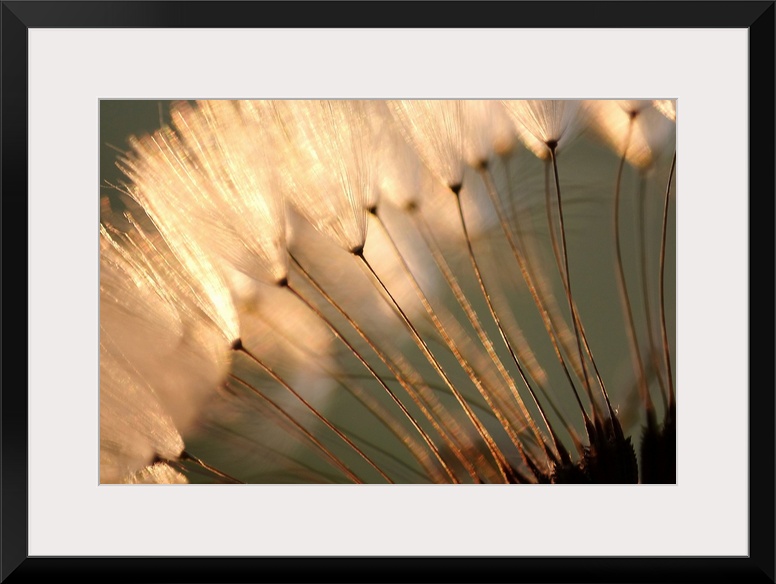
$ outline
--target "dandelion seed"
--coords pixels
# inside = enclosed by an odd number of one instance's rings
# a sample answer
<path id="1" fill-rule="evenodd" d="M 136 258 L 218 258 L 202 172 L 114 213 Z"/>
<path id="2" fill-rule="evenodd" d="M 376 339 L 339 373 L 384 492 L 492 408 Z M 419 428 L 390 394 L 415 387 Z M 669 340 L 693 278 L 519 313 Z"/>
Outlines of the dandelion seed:
<path id="1" fill-rule="evenodd" d="M 180 432 L 184 432 L 191 427 L 203 403 L 226 375 L 229 367 L 228 346 L 221 332 L 213 322 L 203 314 L 202 307 L 194 295 L 181 266 L 159 249 L 164 243 L 153 239 L 136 226 L 128 232 L 111 236 L 104 227 L 101 232 L 101 339 L 109 346 L 116 357 L 125 361 L 127 365 L 139 371 L 159 396 Z"/>
<path id="2" fill-rule="evenodd" d="M 208 311 L 197 293 L 199 285 L 168 251 L 162 251 L 163 242 L 144 231 L 130 218 L 129 230 L 124 232 L 101 226 L 100 237 L 101 252 L 100 305 L 101 370 L 100 387 L 102 482 L 133 481 L 132 474 L 157 458 L 170 461 L 177 461 L 184 451 L 181 434 L 192 428 L 206 402 L 215 395 L 215 389 L 226 377 L 230 365 L 228 346 L 222 330 L 207 315 Z"/>
<path id="3" fill-rule="evenodd" d="M 373 199 L 373 177 L 367 144 L 369 129 L 364 106 L 355 102 L 288 102 L 278 107 L 289 138 L 284 145 L 288 165 L 284 167 L 286 180 L 292 185 L 287 191 L 288 200 L 313 226 L 347 250 L 363 249 L 366 239 L 367 219 L 367 206 Z"/>
<path id="4" fill-rule="evenodd" d="M 214 238 L 209 235 L 215 227 L 223 237 L 231 237 L 228 227 L 218 224 L 212 215 L 204 214 L 200 206 L 205 198 L 185 170 L 185 162 L 171 145 L 180 142 L 168 129 L 150 137 L 130 140 L 133 151 L 119 162 L 119 166 L 133 182 L 129 193 L 145 210 L 162 236 L 171 253 L 189 274 L 193 294 L 202 309 L 229 341 L 239 337 L 238 318 L 222 271 L 217 267 L 208 251 L 208 245 Z"/>
<path id="5" fill-rule="evenodd" d="M 533 139 L 553 148 L 557 149 L 569 142 L 574 136 L 580 125 L 580 116 L 581 102 L 577 100 L 510 100 L 502 102 L 514 119 Z M 532 150 L 533 141 L 529 139 L 526 145 Z"/>
<path id="6" fill-rule="evenodd" d="M 183 441 L 174 424 L 152 389 L 137 374 L 127 370 L 114 358 L 110 349 L 101 344 L 100 351 L 100 483 L 122 482 L 152 463 L 157 456 L 176 460 L 184 449 Z"/>
<path id="7" fill-rule="evenodd" d="M 209 237 L 209 243 L 238 270 L 255 279 L 272 283 L 284 279 L 288 270 L 285 246 L 285 222 L 283 201 L 279 195 L 278 177 L 270 153 L 273 146 L 270 136 L 261 127 L 268 121 L 253 110 L 248 114 L 231 101 L 206 101 L 199 103 L 196 109 L 186 104 L 177 105 L 172 112 L 173 123 L 189 155 L 186 171 L 189 176 L 199 171 L 204 175 L 197 183 L 201 186 L 202 213 L 219 229 Z"/>
<path id="8" fill-rule="evenodd" d="M 597 133 L 619 154 L 627 150 L 626 158 L 629 163 L 639 169 L 646 169 L 650 167 L 672 137 L 673 124 L 653 108 L 651 101 L 624 102 L 612 101 L 586 102 L 586 109 L 594 119 L 593 130 Z"/>
<path id="9" fill-rule="evenodd" d="M 414 147 L 427 166 L 445 185 L 458 189 L 462 183 L 465 164 L 463 153 L 463 109 L 460 101 L 442 100 L 436 101 L 407 100 L 387 102 L 392 112 L 406 138 Z"/>

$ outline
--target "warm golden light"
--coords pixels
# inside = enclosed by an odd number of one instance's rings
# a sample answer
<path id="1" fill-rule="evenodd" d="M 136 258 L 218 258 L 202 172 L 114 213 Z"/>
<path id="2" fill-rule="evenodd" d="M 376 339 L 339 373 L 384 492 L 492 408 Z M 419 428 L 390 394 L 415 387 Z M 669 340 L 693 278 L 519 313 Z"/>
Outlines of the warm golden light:
<path id="1" fill-rule="evenodd" d="M 146 483 L 586 483 L 675 482 L 675 390 L 673 376 L 673 280 L 670 276 L 673 229 L 675 103 L 670 100 L 310 100 L 288 101 L 209 100 L 171 104 L 168 124 L 147 136 L 131 137 L 117 164 L 125 178 L 101 204 L 100 246 L 100 481 Z"/>

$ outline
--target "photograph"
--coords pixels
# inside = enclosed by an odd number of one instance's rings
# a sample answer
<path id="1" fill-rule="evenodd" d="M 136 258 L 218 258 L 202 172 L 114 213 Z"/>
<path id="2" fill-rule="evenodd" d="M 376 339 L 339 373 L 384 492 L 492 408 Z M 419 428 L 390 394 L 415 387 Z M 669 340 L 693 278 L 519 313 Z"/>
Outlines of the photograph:
<path id="1" fill-rule="evenodd" d="M 613 100 L 100 100 L 100 483 L 111 483 L 672 484 L 676 483 L 675 291 L 676 101 L 671 99 Z"/>
<path id="2" fill-rule="evenodd" d="M 550 2 L 389 4 L 100 0 L 92 2 L 2 0 L 1 111 L 6 369 L 0 395 L 0 582 L 441 582 L 774 582 L 773 218 L 774 214 L 774 0 Z"/>

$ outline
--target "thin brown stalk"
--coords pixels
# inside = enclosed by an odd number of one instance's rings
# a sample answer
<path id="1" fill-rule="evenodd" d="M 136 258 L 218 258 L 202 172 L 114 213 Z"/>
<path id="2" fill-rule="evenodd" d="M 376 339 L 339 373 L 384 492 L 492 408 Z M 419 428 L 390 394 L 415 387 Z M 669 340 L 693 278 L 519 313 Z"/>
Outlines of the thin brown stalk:
<path id="1" fill-rule="evenodd" d="M 330 430 L 336 434 L 339 438 L 349 446 L 375 470 L 386 482 L 391 483 L 393 482 L 362 450 L 321 414 L 269 366 L 262 361 L 254 354 L 239 342 L 233 349 L 248 356 L 251 360 L 271 377 L 288 391 L 298 400 L 320 421 Z"/>
<path id="2" fill-rule="evenodd" d="M 236 484 L 245 484 L 244 482 L 206 463 L 197 457 L 192 455 L 184 450 L 179 457 L 179 461 L 184 462 L 191 462 L 213 474 L 226 481 Z"/>
<path id="3" fill-rule="evenodd" d="M 627 324 L 626 328 L 631 352 L 631 356 L 637 375 L 639 383 L 639 392 L 648 416 L 654 415 L 654 407 L 647 386 L 646 377 L 638 343 L 630 299 L 627 288 L 622 258 L 619 216 L 622 178 L 629 148 L 636 114 L 631 116 L 625 147 L 619 163 L 615 185 L 614 204 L 614 231 L 616 262 L 616 270 L 618 286 Z"/>
<path id="4" fill-rule="evenodd" d="M 487 173 L 481 173 L 486 184 L 488 193 L 497 215 L 500 225 L 532 298 L 538 310 L 553 347 L 556 357 L 561 365 L 576 400 L 586 426 L 590 428 L 590 421 L 565 360 L 562 354 L 559 340 L 548 311 L 540 297 L 532 277 L 528 270 L 524 256 L 518 247 L 508 223 L 497 191 Z"/>
<path id="5" fill-rule="evenodd" d="M 667 335 L 664 292 L 665 257 L 666 251 L 667 227 L 667 222 L 670 198 L 671 184 L 675 170 L 676 162 L 676 153 L 674 153 L 667 183 L 664 204 L 661 243 L 659 277 L 659 283 L 660 299 L 659 297 L 661 320 L 661 331 L 667 375 L 667 379 L 669 392 L 669 404 L 673 405 L 675 400 L 675 396 L 670 352 Z"/>
<path id="6" fill-rule="evenodd" d="M 640 207 L 638 217 L 640 268 L 643 301 L 644 305 L 648 347 L 651 364 L 661 390 L 660 394 L 665 408 L 667 408 L 667 391 L 659 361 L 658 353 L 652 327 L 652 308 L 649 298 L 650 288 L 649 284 L 646 233 L 646 202 L 647 178 L 643 172 L 640 177 L 638 198 Z"/>
<path id="7" fill-rule="evenodd" d="M 463 232 L 468 254 L 474 273 L 487 307 L 502 340 L 509 352 L 517 368 L 520 375 L 541 415 L 543 421 L 551 436 L 557 452 L 564 461 L 568 458 L 568 454 L 558 438 L 552 426 L 546 416 L 544 410 L 527 378 L 522 365 L 515 352 L 492 302 L 483 278 L 473 247 L 464 215 L 459 193 L 455 193 L 456 204 Z M 541 447 L 550 458 L 555 458 L 555 455 L 550 452 L 544 438 L 526 410 L 526 415 L 536 434 Z M 516 399 L 522 401 L 516 394 Z"/>
<path id="8" fill-rule="evenodd" d="M 379 215 L 375 214 L 375 218 L 390 242 L 396 254 L 405 273 L 425 310 L 448 349 L 453 353 L 459 364 L 469 377 L 513 443 L 516 447 L 521 441 L 504 414 L 494 402 L 489 390 L 485 388 L 481 378 L 461 352 L 460 349 L 442 323 L 403 257 L 397 245 Z M 529 424 L 533 421 L 529 419 Z"/>
<path id="9" fill-rule="evenodd" d="M 374 283 L 383 293 L 389 303 L 402 321 L 421 351 L 440 377 L 446 384 L 472 424 L 483 439 L 495 461 L 498 470 L 505 482 L 510 482 L 509 475 L 511 471 L 509 466 L 488 430 L 484 427 L 444 370 L 441 365 L 408 317 L 363 254 L 363 250 L 358 250 L 354 255 L 372 278 Z"/>
<path id="10" fill-rule="evenodd" d="M 291 256 L 292 261 L 303 276 L 348 322 L 370 348 L 382 361 L 414 402 L 459 459 L 463 463 L 473 480 L 476 480 L 476 471 L 468 462 L 456 445 L 452 443 L 434 418 L 417 398 L 416 394 L 412 387 L 377 346 L 364 332 L 361 328 L 322 288 L 303 267 L 294 256 Z M 299 298 L 314 310 L 327 324 L 335 335 L 353 351 L 357 358 L 373 376 L 387 393 L 392 400 L 400 409 L 424 440 L 452 481 L 459 482 L 457 478 L 444 460 L 433 441 L 413 417 L 406 407 L 390 389 L 375 371 L 319 310 L 299 295 Z"/>
<path id="11" fill-rule="evenodd" d="M 335 455 L 312 434 L 306 429 L 284 409 L 267 396 L 254 387 L 249 383 L 238 376 L 230 373 L 229 377 L 244 386 L 266 403 L 278 414 L 289 423 L 306 438 L 316 446 L 332 463 L 337 468 L 345 474 L 349 479 L 355 483 L 363 484 L 363 481 L 357 476 Z"/>

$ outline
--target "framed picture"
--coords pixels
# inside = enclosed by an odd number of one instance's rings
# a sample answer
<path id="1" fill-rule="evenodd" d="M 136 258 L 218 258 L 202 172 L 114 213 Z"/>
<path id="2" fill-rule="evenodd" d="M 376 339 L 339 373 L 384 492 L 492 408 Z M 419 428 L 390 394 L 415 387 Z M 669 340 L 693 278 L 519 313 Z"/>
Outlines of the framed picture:
<path id="1" fill-rule="evenodd" d="M 26 307 L 28 328 L 6 327 L 6 380 L 2 394 L 2 581 L 21 582 L 70 577 L 83 581 L 579 581 L 774 582 L 773 432 L 774 2 L 610 2 L 414 3 L 412 16 L 388 3 L 78 2 L 2 2 L 2 145 L 7 307 Z M 255 154 L 301 194 L 368 166 L 337 167 L 319 136 L 362 155 L 361 130 L 372 139 L 393 132 L 444 195 L 444 206 L 390 190 L 401 216 L 350 187 L 335 224 L 316 215 L 317 195 L 287 203 L 289 216 L 257 228 L 256 207 L 270 214 L 267 200 L 212 211 L 242 176 L 246 192 L 260 183 Z M 193 392 L 173 413 L 155 379 L 175 378 L 196 386 L 197 354 L 154 362 L 154 371 L 126 369 L 136 348 L 174 346 L 177 332 L 206 322 L 230 331 L 223 306 L 212 311 L 215 283 L 187 275 L 218 273 L 227 291 L 221 300 L 237 303 L 253 269 L 315 316 L 281 338 L 246 334 L 248 318 L 293 320 L 286 305 L 269 292 L 263 313 L 246 300 L 236 312 L 227 372 L 217 388 L 244 409 L 198 410 Z M 440 153 L 432 120 L 475 119 L 474 107 L 497 107 L 514 132 L 504 150 L 461 149 L 459 171 Z M 413 262 L 433 261 L 450 290 L 444 301 L 432 296 L 433 284 L 417 278 L 405 301 L 370 246 L 365 230 L 404 237 L 403 220 L 429 252 L 417 259 L 397 244 L 398 270 L 423 275 Z M 326 407 L 298 388 L 337 382 L 377 420 L 363 426 L 341 401 Z M 521 390 L 499 397 L 483 389 L 489 378 L 462 347 L 479 340 L 488 365 Z M 295 235 L 286 260 L 246 243 L 252 261 L 230 244 L 262 241 Z M 534 326 L 558 344 L 534 345 L 513 289 L 538 306 Z M 170 272 L 186 298 L 169 313 L 157 308 L 169 297 L 155 277 Z M 530 258 L 548 260 L 555 278 L 535 292 Z M 568 404 L 541 392 L 568 366 Z M 104 389 L 118 371 L 134 390 L 110 402 Z M 208 188 L 207 210 L 175 197 L 180 191 Z M 655 196 L 642 222 L 626 193 Z M 339 253 L 359 265 L 367 291 L 333 258 Z M 382 357 L 401 334 L 418 354 Z M 120 296 L 105 298 L 105 277 L 129 282 Z M 271 440 L 251 426 L 259 414 L 275 421 Z M 332 353 L 354 366 L 321 376 Z M 177 213 L 190 230 L 178 237 L 163 214 Z M 394 397 L 419 385 L 428 390 L 413 401 Z M 262 149 L 254 151 L 254 139 L 276 123 Z M 597 273 L 599 254 L 620 270 Z M 126 306 L 140 307 L 151 288 L 152 304 L 127 316 Z M 126 447 L 121 428 L 143 435 Z M 446 335 L 458 318 L 472 330 Z M 315 342 L 318 327 L 337 349 Z M 131 485 L 127 482 L 182 482 L 199 484 Z M 653 440 L 676 443 L 655 454 Z M 201 434 L 183 434 L 195 418 Z M 142 327 L 142 341 L 123 341 Z M 171 251 L 156 264 L 151 252 Z M 262 389 L 269 378 L 279 394 Z"/>

